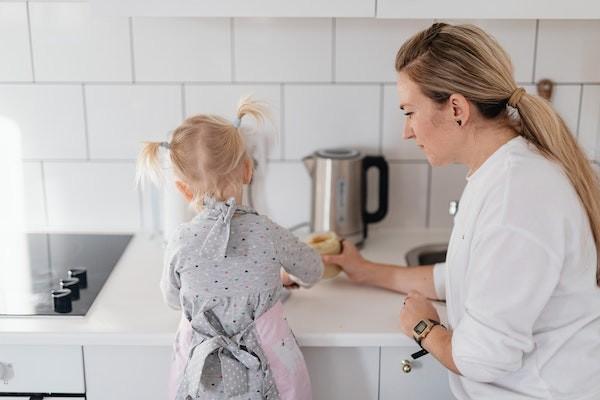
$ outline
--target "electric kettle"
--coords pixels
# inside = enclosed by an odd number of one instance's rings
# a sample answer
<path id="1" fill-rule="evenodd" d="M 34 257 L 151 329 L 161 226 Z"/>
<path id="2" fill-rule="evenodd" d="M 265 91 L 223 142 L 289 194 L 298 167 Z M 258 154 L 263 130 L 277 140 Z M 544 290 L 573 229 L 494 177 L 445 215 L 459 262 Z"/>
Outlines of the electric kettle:
<path id="1" fill-rule="evenodd" d="M 386 216 L 388 208 L 388 164 L 382 156 L 363 156 L 358 150 L 340 148 L 319 150 L 302 159 L 312 179 L 311 192 L 311 207 L 310 228 L 312 232 L 333 231 L 339 236 L 356 244 L 361 244 L 367 236 L 367 225 L 381 220 Z M 367 199 L 367 171 L 374 166 L 379 172 L 379 204 L 377 210 L 371 213 L 366 209 Z"/>

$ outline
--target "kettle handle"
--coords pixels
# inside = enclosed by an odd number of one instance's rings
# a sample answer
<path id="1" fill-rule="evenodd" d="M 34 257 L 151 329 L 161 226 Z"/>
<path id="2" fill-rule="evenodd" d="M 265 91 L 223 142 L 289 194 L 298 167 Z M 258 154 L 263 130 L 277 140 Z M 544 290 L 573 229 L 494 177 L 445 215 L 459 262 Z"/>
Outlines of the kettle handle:
<path id="1" fill-rule="evenodd" d="M 388 164 L 384 157 L 380 156 L 365 156 L 362 162 L 362 179 L 363 183 L 361 197 L 363 220 L 364 221 L 365 237 L 367 236 L 367 224 L 381 221 L 386 216 L 388 209 L 388 205 L 389 169 Z M 368 212 L 366 207 L 367 187 L 367 170 L 372 167 L 379 169 L 379 204 L 378 208 L 375 212 L 371 213 Z"/>

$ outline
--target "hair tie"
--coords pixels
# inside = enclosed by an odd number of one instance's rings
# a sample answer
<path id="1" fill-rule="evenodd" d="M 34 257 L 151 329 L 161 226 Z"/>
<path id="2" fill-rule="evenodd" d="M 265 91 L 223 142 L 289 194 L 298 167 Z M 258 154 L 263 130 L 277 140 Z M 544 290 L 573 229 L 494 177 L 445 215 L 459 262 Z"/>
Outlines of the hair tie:
<path id="1" fill-rule="evenodd" d="M 522 87 L 517 87 L 519 88 L 515 89 L 511 96 L 509 98 L 507 102 L 508 105 L 516 109 L 522 97 L 526 92 Z"/>
<path id="2" fill-rule="evenodd" d="M 159 143 L 159 146 L 164 148 L 168 150 L 170 150 L 171 147 L 169 143 L 165 141 Z"/>
<path id="3" fill-rule="evenodd" d="M 232 123 L 235 128 L 239 128 L 241 125 L 241 117 L 236 117 L 233 121 Z"/>

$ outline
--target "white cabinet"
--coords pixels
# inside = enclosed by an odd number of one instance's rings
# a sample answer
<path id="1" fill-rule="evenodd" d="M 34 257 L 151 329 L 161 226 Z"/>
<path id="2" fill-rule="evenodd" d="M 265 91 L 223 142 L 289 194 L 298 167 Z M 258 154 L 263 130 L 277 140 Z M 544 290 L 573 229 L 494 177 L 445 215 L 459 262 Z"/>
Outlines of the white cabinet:
<path id="1" fill-rule="evenodd" d="M 455 0 L 451 2 L 440 0 L 377 0 L 377 18 L 394 18 L 457 19 L 584 19 L 600 18 L 600 2 L 585 0 L 573 0 L 569 1 L 559 0 L 505 0 L 501 2 L 494 2 L 474 0 Z"/>
<path id="2" fill-rule="evenodd" d="M 409 354 L 414 353 L 417 349 L 413 347 L 385 347 L 381 349 L 380 400 L 396 400 L 401 398 L 407 400 L 439 400 L 454 399 L 449 389 L 448 370 L 429 354 L 413 361 Z M 408 361 L 409 367 L 405 372 L 403 361 Z"/>
<path id="3" fill-rule="evenodd" d="M 0 384 L 0 393 L 58 393 L 81 394 L 85 393 L 85 385 L 83 367 L 82 350 L 81 346 L 57 345 L 50 346 L 42 345 L 0 345 L 0 373 L 2 377 Z"/>
<path id="4" fill-rule="evenodd" d="M 379 347 L 373 347 L 355 348 L 351 347 L 303 347 L 302 349 L 310 375 L 314 400 L 378 400 L 379 361 Z"/>
<path id="5" fill-rule="evenodd" d="M 182 16 L 225 17 L 375 17 L 375 0 L 329 0 L 325 1 L 313 0 L 222 0 L 216 1 L 200 0 L 91 0 L 93 12 L 100 15 L 119 16 L 161 16 L 165 17 Z"/>
<path id="6" fill-rule="evenodd" d="M 168 346 L 85 346 L 84 351 L 87 391 L 86 396 L 88 400 L 162 400 L 167 398 L 167 386 L 171 362 L 172 348 Z"/>

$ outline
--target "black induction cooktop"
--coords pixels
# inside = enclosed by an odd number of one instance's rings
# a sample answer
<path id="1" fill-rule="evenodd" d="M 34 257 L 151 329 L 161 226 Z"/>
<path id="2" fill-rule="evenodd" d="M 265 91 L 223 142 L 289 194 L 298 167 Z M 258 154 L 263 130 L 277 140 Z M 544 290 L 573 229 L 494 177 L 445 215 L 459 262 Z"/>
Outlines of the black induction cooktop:
<path id="1" fill-rule="evenodd" d="M 41 315 L 56 316 L 84 316 L 89 309 L 134 235 L 126 234 L 78 234 L 56 233 L 27 233 L 13 243 L 14 248 L 0 249 L 4 253 L 0 260 L 0 315 L 21 316 Z"/>

